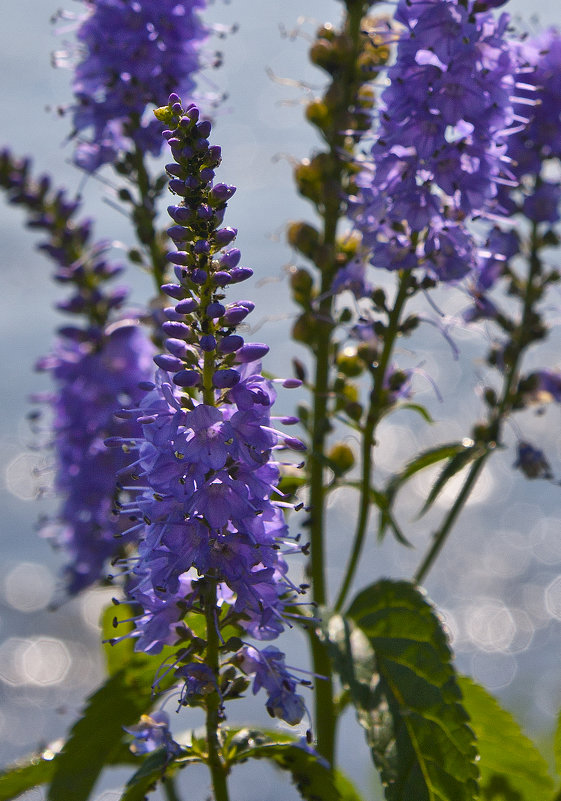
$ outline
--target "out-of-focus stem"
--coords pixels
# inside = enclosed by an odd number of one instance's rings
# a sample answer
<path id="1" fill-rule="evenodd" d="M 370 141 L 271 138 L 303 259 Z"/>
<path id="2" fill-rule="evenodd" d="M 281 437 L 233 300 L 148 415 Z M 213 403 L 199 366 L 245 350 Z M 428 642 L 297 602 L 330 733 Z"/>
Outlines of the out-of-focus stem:
<path id="1" fill-rule="evenodd" d="M 530 242 L 530 252 L 528 276 L 524 296 L 521 322 L 513 333 L 512 342 L 514 346 L 508 370 L 505 374 L 501 399 L 492 412 L 489 427 L 494 444 L 500 440 L 502 425 L 512 409 L 512 391 L 515 384 L 524 350 L 530 342 L 527 337 L 527 331 L 533 311 L 535 281 L 541 270 L 537 224 L 533 224 Z M 489 449 L 484 452 L 473 464 L 455 501 L 440 527 L 433 535 L 433 542 L 414 576 L 414 581 L 419 584 L 423 582 L 436 560 L 446 541 L 458 516 L 469 497 L 483 468 L 486 461 L 493 450 Z"/>

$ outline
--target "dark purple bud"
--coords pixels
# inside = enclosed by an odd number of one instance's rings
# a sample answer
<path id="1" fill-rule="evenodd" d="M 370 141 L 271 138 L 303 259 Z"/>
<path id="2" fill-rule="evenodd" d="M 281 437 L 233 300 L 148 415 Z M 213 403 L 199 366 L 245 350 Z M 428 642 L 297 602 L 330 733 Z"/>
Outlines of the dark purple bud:
<path id="1" fill-rule="evenodd" d="M 214 178 L 215 174 L 214 170 L 209 167 L 204 167 L 199 174 L 200 180 L 204 183 L 209 183 Z"/>
<path id="2" fill-rule="evenodd" d="M 165 346 L 168 351 L 174 356 L 180 358 L 184 357 L 188 350 L 188 347 L 184 340 L 173 338 L 168 338 L 165 342 Z"/>
<path id="3" fill-rule="evenodd" d="M 206 283 L 208 276 L 207 271 L 200 269 L 194 269 L 190 275 L 192 282 L 198 285 L 202 285 Z"/>
<path id="4" fill-rule="evenodd" d="M 205 313 L 207 317 L 212 318 L 217 318 L 222 316 L 225 312 L 225 307 L 221 303 L 217 302 L 213 302 L 207 306 Z"/>
<path id="5" fill-rule="evenodd" d="M 212 167 L 215 167 L 219 165 L 221 161 L 221 150 L 220 146 L 214 145 L 209 148 L 209 149 L 206 161 L 207 164 Z"/>
<path id="6" fill-rule="evenodd" d="M 242 322 L 245 318 L 251 311 L 243 306 L 234 306 L 227 309 L 224 315 L 224 321 L 227 326 L 235 326 Z"/>
<path id="7" fill-rule="evenodd" d="M 213 274 L 213 280 L 216 285 L 221 287 L 225 286 L 231 282 L 231 277 L 229 273 L 222 271 L 218 271 Z"/>
<path id="8" fill-rule="evenodd" d="M 197 124 L 197 132 L 200 137 L 206 139 L 210 135 L 212 128 L 211 123 L 207 120 L 203 120 Z"/>
<path id="9" fill-rule="evenodd" d="M 190 123 L 196 123 L 199 119 L 200 113 L 197 107 L 193 105 L 193 106 L 186 111 L 186 117 Z"/>
<path id="10" fill-rule="evenodd" d="M 236 187 L 227 185 L 222 183 L 217 183 L 211 190 L 209 194 L 211 202 L 218 204 L 226 202 L 233 196 L 236 190 Z"/>
<path id="11" fill-rule="evenodd" d="M 185 315 L 178 313 L 174 307 L 167 307 L 163 309 L 163 314 L 167 320 L 173 321 L 177 321 L 182 322 Z"/>
<path id="12" fill-rule="evenodd" d="M 294 416 L 285 416 L 280 418 L 280 422 L 284 425 L 293 425 L 297 424 L 301 421 L 298 417 Z"/>
<path id="13" fill-rule="evenodd" d="M 190 230 L 185 228 L 180 225 L 174 225 L 167 229 L 167 233 L 170 238 L 177 242 L 185 241 L 191 238 L 192 235 Z"/>
<path id="14" fill-rule="evenodd" d="M 210 352 L 216 349 L 216 338 L 212 335 L 203 335 L 200 339 L 199 344 L 201 349 L 205 352 Z"/>
<path id="15" fill-rule="evenodd" d="M 171 108 L 174 114 L 178 115 L 182 113 L 182 109 L 181 102 L 177 101 L 179 102 L 172 103 Z"/>
<path id="16" fill-rule="evenodd" d="M 186 196 L 188 190 L 186 185 L 186 181 L 174 178 L 169 181 L 169 189 L 174 193 L 180 196 Z"/>
<path id="17" fill-rule="evenodd" d="M 166 139 L 169 143 L 173 138 L 178 144 L 180 140 L 176 139 L 175 135 L 175 131 L 174 131 L 167 129 L 163 131 L 162 130 L 162 135 L 164 139 Z"/>
<path id="18" fill-rule="evenodd" d="M 199 305 L 197 301 L 191 298 L 186 299 L 182 300 L 175 306 L 176 311 L 182 314 L 187 314 L 191 313 L 197 309 Z"/>
<path id="19" fill-rule="evenodd" d="M 184 323 L 178 322 L 171 321 L 162 323 L 162 330 L 167 334 L 172 337 L 178 337 L 185 338 L 191 335 L 191 328 Z"/>
<path id="20" fill-rule="evenodd" d="M 174 162 L 165 165 L 165 169 L 169 175 L 178 178 L 185 178 L 185 169 L 180 165 Z"/>
<path id="21" fill-rule="evenodd" d="M 236 370 L 230 369 L 223 369 L 215 372 L 213 376 L 213 385 L 219 389 L 230 388 L 236 385 L 240 380 L 240 375 Z"/>
<path id="22" fill-rule="evenodd" d="M 166 254 L 167 260 L 174 264 L 184 266 L 188 265 L 192 262 L 192 258 L 191 254 L 186 251 L 174 251 Z"/>
<path id="23" fill-rule="evenodd" d="M 144 425 L 154 423 L 158 418 L 159 417 L 156 414 L 152 415 L 145 415 L 138 417 L 137 422 Z"/>
<path id="24" fill-rule="evenodd" d="M 296 438 L 292 437 L 284 437 L 283 440 L 284 445 L 294 450 L 302 451 L 306 450 L 306 445 L 300 440 Z"/>
<path id="25" fill-rule="evenodd" d="M 210 244 L 206 239 L 201 239 L 194 243 L 193 251 L 198 255 L 204 254 L 208 254 L 210 251 Z"/>
<path id="26" fill-rule="evenodd" d="M 185 206 L 169 205 L 167 209 L 169 215 L 175 222 L 180 224 L 188 222 L 192 216 L 192 211 Z"/>
<path id="27" fill-rule="evenodd" d="M 166 354 L 159 354 L 154 356 L 153 360 L 157 366 L 169 372 L 174 372 L 182 369 L 184 365 L 182 361 L 178 358 L 174 356 Z"/>
<path id="28" fill-rule="evenodd" d="M 295 388 L 300 388 L 298 387 L 302 386 L 302 381 L 300 379 L 292 378 L 287 378 L 289 379 L 285 379 L 282 383 L 282 387 L 290 389 Z"/>
<path id="29" fill-rule="evenodd" d="M 226 227 L 215 231 L 214 238 L 217 245 L 223 247 L 229 244 L 234 240 L 238 232 L 236 228 Z"/>
<path id="30" fill-rule="evenodd" d="M 218 351 L 222 353 L 230 353 L 234 352 L 238 350 L 244 345 L 244 340 L 242 336 L 236 335 L 228 335 L 220 340 L 218 347 Z"/>
<path id="31" fill-rule="evenodd" d="M 233 248 L 222 255 L 219 261 L 221 267 L 226 270 L 230 270 L 238 265 L 240 261 L 241 257 L 241 252 L 238 248 Z"/>
<path id="32" fill-rule="evenodd" d="M 185 183 L 188 188 L 194 190 L 198 189 L 200 186 L 200 180 L 195 176 L 190 175 L 192 176 L 187 176 L 186 180 L 185 178 Z"/>
<path id="33" fill-rule="evenodd" d="M 230 273 L 231 279 L 231 283 L 238 283 L 248 279 L 253 275 L 253 270 L 249 268 L 234 268 Z"/>
<path id="34" fill-rule="evenodd" d="M 171 93 L 168 98 L 168 105 L 172 106 L 173 104 L 177 103 L 181 104 L 181 100 L 180 96 L 176 93 Z"/>
<path id="35" fill-rule="evenodd" d="M 246 343 L 236 354 L 236 360 L 241 363 L 248 363 L 259 360 L 265 356 L 269 351 L 269 347 L 263 343 Z"/>
<path id="36" fill-rule="evenodd" d="M 198 153 L 204 153 L 204 151 L 208 149 L 209 143 L 206 138 L 200 138 L 193 143 L 194 150 Z"/>
<path id="37" fill-rule="evenodd" d="M 199 383 L 200 379 L 200 375 L 197 371 L 184 369 L 176 373 L 173 377 L 173 382 L 177 385 L 183 387 L 192 387 Z"/>
<path id="38" fill-rule="evenodd" d="M 213 210 L 209 206 L 205 204 L 201 204 L 197 210 L 197 217 L 204 221 L 208 221 L 212 219 L 213 215 Z"/>
<path id="39" fill-rule="evenodd" d="M 174 298 L 178 299 L 182 299 L 184 296 L 184 290 L 181 286 L 176 284 L 169 283 L 161 285 L 161 290 L 167 295 Z"/>

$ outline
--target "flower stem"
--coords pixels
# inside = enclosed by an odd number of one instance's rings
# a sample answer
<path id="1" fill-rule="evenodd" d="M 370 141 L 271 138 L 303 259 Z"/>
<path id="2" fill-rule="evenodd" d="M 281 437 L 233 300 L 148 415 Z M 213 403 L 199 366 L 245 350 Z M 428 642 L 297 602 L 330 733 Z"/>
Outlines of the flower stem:
<path id="1" fill-rule="evenodd" d="M 384 409 L 384 389 L 386 374 L 399 330 L 400 317 L 407 299 L 410 282 L 410 274 L 404 271 L 400 273 L 398 290 L 394 305 L 389 315 L 388 325 L 384 337 L 384 345 L 378 365 L 373 373 L 374 385 L 370 398 L 370 404 L 362 439 L 362 470 L 359 515 L 351 554 L 348 561 L 344 579 L 335 606 L 335 611 L 340 611 L 344 604 L 358 565 L 368 524 L 371 501 L 372 448 L 376 429 Z"/>
<path id="2" fill-rule="evenodd" d="M 501 399 L 491 412 L 488 427 L 487 449 L 474 462 L 452 507 L 446 516 L 441 526 L 434 534 L 431 546 L 414 575 L 414 581 L 418 584 L 423 583 L 444 545 L 460 512 L 467 501 L 486 462 L 500 438 L 503 424 L 511 411 L 514 398 L 513 391 L 524 351 L 532 343 L 531 328 L 531 319 L 534 313 L 533 306 L 536 299 L 536 280 L 541 272 L 541 262 L 539 256 L 539 241 L 537 225 L 533 224 L 530 241 L 529 270 L 523 300 L 522 319 L 513 332 L 511 340 L 512 349 L 510 354 L 509 367 L 505 374 Z"/>
<path id="3" fill-rule="evenodd" d="M 211 774 L 214 793 L 214 801 L 229 801 L 227 782 L 227 770 L 221 758 L 221 748 L 218 733 L 222 714 L 220 694 L 217 690 L 206 695 L 207 763 Z M 220 642 L 216 619 L 217 608 L 216 601 L 216 581 L 208 578 L 204 599 L 207 647 L 206 654 L 206 663 L 214 673 L 218 684 L 219 672 L 219 648 Z"/>

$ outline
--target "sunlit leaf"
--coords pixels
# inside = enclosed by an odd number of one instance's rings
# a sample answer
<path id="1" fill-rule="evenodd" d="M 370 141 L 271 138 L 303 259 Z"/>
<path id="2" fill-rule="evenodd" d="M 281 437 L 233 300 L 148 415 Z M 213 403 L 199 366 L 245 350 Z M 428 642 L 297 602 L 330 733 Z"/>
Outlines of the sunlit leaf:
<path id="1" fill-rule="evenodd" d="M 9 801 L 15 798 L 34 787 L 48 783 L 51 779 L 54 772 L 54 763 L 52 759 L 45 759 L 40 756 L 35 756 L 25 762 L 22 762 L 12 766 L 0 773 L 0 801 Z"/>
<path id="2" fill-rule="evenodd" d="M 480 756 L 481 792 L 481 801 L 534 801 L 538 799 L 548 799 L 553 790 L 554 784 L 548 770 L 547 763 L 534 744 L 522 731 L 519 725 L 509 712 L 503 709 L 490 693 L 467 677 L 460 677 L 459 682 L 464 701 L 464 706 L 470 717 L 470 724 L 475 733 Z M 559 760 L 558 752 L 555 759 Z"/>
<path id="3" fill-rule="evenodd" d="M 350 692 L 359 721 L 364 728 L 374 761 L 381 775 L 388 801 L 471 801 L 478 796 L 475 738 L 469 727 L 445 634 L 433 608 L 416 588 L 407 582 L 382 580 L 360 593 L 350 606 L 346 618 L 335 616 L 329 621 L 327 633 L 336 668 Z"/>

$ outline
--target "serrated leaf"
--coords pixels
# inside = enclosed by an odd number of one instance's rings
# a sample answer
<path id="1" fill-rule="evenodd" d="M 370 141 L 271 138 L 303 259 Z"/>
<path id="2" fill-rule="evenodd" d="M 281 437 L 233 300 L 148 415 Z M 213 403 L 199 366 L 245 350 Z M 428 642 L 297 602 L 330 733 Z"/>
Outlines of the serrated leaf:
<path id="1" fill-rule="evenodd" d="M 343 682 L 350 690 L 360 723 L 364 728 L 389 801 L 473 801 L 478 793 L 475 739 L 469 726 L 446 637 L 433 608 L 416 588 L 409 582 L 382 580 L 362 591 L 352 603 L 346 618 L 334 617 L 328 624 L 330 647 Z"/>
<path id="2" fill-rule="evenodd" d="M 0 773 L 0 801 L 9 801 L 17 797 L 33 787 L 45 784 L 50 781 L 54 771 L 54 761 L 45 759 L 40 756 L 35 756 L 25 762 L 21 762 L 10 767 Z"/>
<path id="3" fill-rule="evenodd" d="M 245 752 L 245 759 L 267 759 L 272 761 L 279 767 L 290 772 L 293 781 L 301 796 L 304 801 L 343 801 L 336 787 L 333 775 L 328 765 L 320 761 L 317 754 L 311 753 L 299 745 L 271 743 L 257 746 Z"/>
<path id="4" fill-rule="evenodd" d="M 339 770 L 329 771 L 316 754 L 299 744 L 297 739 L 284 731 L 246 729 L 230 731 L 226 739 L 225 751 L 230 753 L 230 765 L 253 758 L 267 758 L 275 762 L 279 767 L 291 771 L 295 783 L 305 799 L 321 799 L 343 801 L 364 801 L 348 777 Z M 311 782 L 307 788 L 299 786 L 308 774 Z M 324 796 L 315 796 L 320 791 L 327 794 Z M 325 781 L 325 787 L 319 787 Z M 286 749 L 277 751 L 273 749 Z"/>
<path id="5" fill-rule="evenodd" d="M 481 777 L 481 801 L 490 801 L 495 798 L 507 801 L 533 801 L 537 799 L 548 799 L 555 785 L 549 773 L 547 763 L 534 744 L 522 731 L 519 725 L 509 712 L 503 709 L 490 693 L 467 677 L 460 677 L 459 682 L 464 701 L 464 706 L 470 717 L 472 727 L 476 735 L 480 759 L 479 765 Z"/>
<path id="6" fill-rule="evenodd" d="M 116 755 L 123 752 L 124 727 L 137 723 L 140 716 L 151 708 L 154 702 L 151 687 L 154 676 L 154 659 L 136 653 L 131 662 L 108 679 L 89 699 L 84 714 L 75 724 L 66 743 L 55 761 L 55 772 L 49 789 L 48 801 L 86 801 L 103 768 L 108 764 L 114 763 Z"/>

